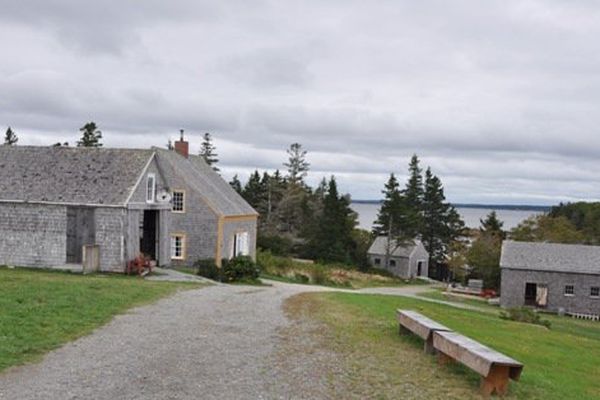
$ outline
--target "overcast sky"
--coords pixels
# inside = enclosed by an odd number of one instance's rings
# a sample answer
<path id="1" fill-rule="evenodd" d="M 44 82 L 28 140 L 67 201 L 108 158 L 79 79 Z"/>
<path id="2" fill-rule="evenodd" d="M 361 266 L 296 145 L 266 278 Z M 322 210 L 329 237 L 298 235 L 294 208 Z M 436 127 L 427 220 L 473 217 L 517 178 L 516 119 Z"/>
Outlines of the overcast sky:
<path id="1" fill-rule="evenodd" d="M 334 173 L 343 189 L 357 199 L 377 199 L 390 171 L 404 178 L 409 157 L 415 153 L 441 177 L 450 201 L 525 204 L 553 204 L 561 200 L 600 199 L 600 3 L 592 0 L 548 1 L 438 0 L 344 1 L 242 1 L 156 0 L 130 1 L 0 0 L 0 130 L 12 125 L 23 145 L 47 145 L 60 141 L 76 142 L 81 125 L 93 119 L 103 131 L 105 146 L 132 147 L 164 146 L 183 127 L 195 152 L 204 132 L 213 133 L 226 179 L 237 173 L 245 180 L 251 170 L 281 168 L 288 144 L 300 141 L 309 152 L 311 182 Z"/>

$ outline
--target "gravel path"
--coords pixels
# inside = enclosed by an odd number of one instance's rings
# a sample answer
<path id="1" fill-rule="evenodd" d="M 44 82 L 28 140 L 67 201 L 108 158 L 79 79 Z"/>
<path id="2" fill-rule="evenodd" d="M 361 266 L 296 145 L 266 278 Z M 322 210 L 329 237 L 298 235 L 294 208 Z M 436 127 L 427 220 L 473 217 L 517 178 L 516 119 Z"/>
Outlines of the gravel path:
<path id="1" fill-rule="evenodd" d="M 218 285 L 180 292 L 154 304 L 134 309 L 87 336 L 48 354 L 42 362 L 9 369 L 0 375 L 0 399 L 202 399 L 280 399 L 327 398 L 340 389 L 331 383 L 341 363 L 335 355 L 318 347 L 318 327 L 308 325 L 300 326 L 287 320 L 281 308 L 285 299 L 300 292 L 332 290 L 327 288 L 279 283 L 273 283 L 273 287 L 261 287 Z M 290 329 L 297 333 L 298 343 L 282 343 L 290 339 Z M 413 295 L 413 289 L 405 288 L 406 294 Z M 402 290 L 394 289 L 392 294 L 402 294 Z M 282 348 L 293 349 L 297 351 L 282 352 Z M 382 288 L 368 292 L 386 292 Z"/>

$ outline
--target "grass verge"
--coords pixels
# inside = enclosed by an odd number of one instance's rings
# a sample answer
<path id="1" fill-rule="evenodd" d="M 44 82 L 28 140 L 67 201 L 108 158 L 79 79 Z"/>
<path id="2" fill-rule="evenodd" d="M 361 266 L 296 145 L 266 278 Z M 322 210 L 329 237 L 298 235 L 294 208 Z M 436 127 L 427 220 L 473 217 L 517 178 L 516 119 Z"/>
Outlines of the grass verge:
<path id="1" fill-rule="evenodd" d="M 152 302 L 162 297 L 169 295 L 182 288 L 197 288 L 198 284 L 147 281 L 139 278 L 113 275 L 93 275 L 85 276 L 66 273 L 24 269 L 14 269 L 0 268 L 0 371 L 9 367 L 38 359 L 45 353 L 79 337 L 88 334 L 98 327 L 110 321 L 114 315 L 121 313 L 132 307 Z"/>
<path id="2" fill-rule="evenodd" d="M 335 339 L 328 344 L 344 355 L 352 375 L 352 392 L 372 398 L 480 398 L 478 390 L 479 376 L 461 365 L 441 367 L 436 364 L 434 357 L 423 354 L 421 341 L 413 336 L 399 336 L 395 315 L 396 308 L 413 309 L 524 363 L 525 367 L 521 381 L 512 384 L 507 398 L 524 399 L 595 399 L 600 398 L 600 338 L 600 323 L 587 321 L 579 321 L 556 317 L 552 317 L 552 329 L 501 319 L 494 313 L 465 310 L 410 298 L 342 293 L 301 294 L 293 298 L 290 316 L 294 315 L 294 308 L 310 307 L 314 311 L 312 315 L 335 333 Z"/>

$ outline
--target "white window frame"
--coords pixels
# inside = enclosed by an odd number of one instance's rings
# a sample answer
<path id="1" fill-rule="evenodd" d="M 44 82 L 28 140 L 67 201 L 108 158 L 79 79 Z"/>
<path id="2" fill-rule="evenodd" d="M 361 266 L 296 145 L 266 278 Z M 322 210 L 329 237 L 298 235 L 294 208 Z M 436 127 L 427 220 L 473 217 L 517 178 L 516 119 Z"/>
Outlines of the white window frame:
<path id="1" fill-rule="evenodd" d="M 250 256 L 249 241 L 249 235 L 247 231 L 241 231 L 233 234 L 232 247 L 232 257 L 243 256 Z"/>
<path id="2" fill-rule="evenodd" d="M 186 212 L 185 199 L 185 190 L 181 190 L 177 189 L 179 190 L 173 190 L 172 193 L 172 212 L 175 213 L 179 213 L 181 214 Z M 181 205 L 181 210 L 176 210 L 175 207 L 175 194 L 181 194 L 182 198 Z"/>
<path id="3" fill-rule="evenodd" d="M 150 173 L 147 175 L 146 184 L 146 202 L 149 203 L 154 203 L 156 198 L 156 176 L 154 173 Z M 152 187 L 150 187 L 150 182 L 152 182 Z"/>
<path id="4" fill-rule="evenodd" d="M 564 286 L 564 296 L 569 297 L 574 297 L 575 295 L 575 286 L 571 284 L 569 284 Z M 567 288 L 571 288 L 570 292 L 569 290 L 568 292 Z"/>
<path id="5" fill-rule="evenodd" d="M 600 287 L 596 286 L 592 286 L 591 288 L 590 286 L 590 297 L 596 299 L 600 298 Z M 593 292 L 593 291 L 595 288 L 597 292 L 598 293 L 594 295 Z"/>
<path id="6" fill-rule="evenodd" d="M 173 233 L 171 236 L 170 251 L 172 260 L 185 260 L 186 256 L 186 235 L 183 233 Z M 180 241 L 180 255 L 176 255 L 177 243 L 177 239 L 181 240 Z"/>

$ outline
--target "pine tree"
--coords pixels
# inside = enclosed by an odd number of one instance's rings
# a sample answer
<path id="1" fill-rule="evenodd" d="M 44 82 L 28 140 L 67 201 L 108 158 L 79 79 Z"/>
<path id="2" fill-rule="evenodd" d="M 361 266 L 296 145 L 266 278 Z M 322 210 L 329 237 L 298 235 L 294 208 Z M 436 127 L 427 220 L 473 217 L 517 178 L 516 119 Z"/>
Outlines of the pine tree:
<path id="1" fill-rule="evenodd" d="M 10 146 L 14 145 L 18 142 L 18 138 L 16 134 L 14 132 L 11 127 L 8 127 L 8 128 L 5 134 L 4 145 L 6 145 Z"/>
<path id="2" fill-rule="evenodd" d="M 216 152 L 216 147 L 212 142 L 212 138 L 210 133 L 205 133 L 203 139 L 199 155 L 205 160 L 208 165 L 212 166 L 214 171 L 219 172 L 219 168 L 215 165 L 219 162 L 218 155 Z"/>
<path id="3" fill-rule="evenodd" d="M 356 214 L 350 209 L 350 201 L 348 197 L 339 195 L 335 178 L 332 176 L 328 184 L 328 189 L 323 204 L 323 212 L 319 219 L 315 234 L 310 243 L 311 252 L 313 257 L 319 260 L 334 262 L 349 262 L 351 259 L 351 253 L 353 249 L 353 241 L 352 234 L 353 230 L 356 225 Z"/>
<path id="4" fill-rule="evenodd" d="M 487 215 L 485 219 L 480 219 L 481 228 L 480 226 L 480 232 L 485 233 L 489 233 L 500 237 L 505 239 L 505 233 L 502 228 L 504 223 L 497 218 L 497 214 L 495 210 L 493 210 Z"/>
<path id="5" fill-rule="evenodd" d="M 260 213 L 260 209 L 263 204 L 264 196 L 264 189 L 261 183 L 261 177 L 257 169 L 255 172 L 251 174 L 243 190 L 243 196 L 246 201 L 256 210 Z"/>
<path id="6" fill-rule="evenodd" d="M 399 184 L 394 174 L 392 173 L 384 187 L 383 193 L 384 197 L 379 210 L 374 226 L 373 233 L 377 235 L 391 236 L 395 239 L 405 239 L 407 235 L 405 231 L 407 223 L 407 217 L 409 213 L 407 209 L 406 199 L 399 190 Z"/>
<path id="7" fill-rule="evenodd" d="M 287 151 L 289 157 L 287 163 L 284 163 L 284 165 L 288 170 L 288 175 L 289 181 L 293 184 L 301 184 L 309 169 L 310 165 L 306 160 L 307 151 L 302 149 L 302 145 L 298 143 L 293 143 Z"/>
<path id="8" fill-rule="evenodd" d="M 407 236 L 414 237 L 421 231 L 422 220 L 423 216 L 422 214 L 424 197 L 424 190 L 422 172 L 417 155 L 413 153 L 409 165 L 409 177 L 405 188 L 402 193 L 405 199 L 406 209 L 407 214 L 404 229 Z"/>
<path id="9" fill-rule="evenodd" d="M 237 193 L 242 194 L 243 190 L 242 191 L 242 186 L 237 174 L 236 174 L 229 183 L 231 186 Z"/>
<path id="10" fill-rule="evenodd" d="M 421 236 L 430 258 L 430 266 L 443 261 L 444 257 L 447 253 L 450 243 L 457 239 L 464 228 L 464 223 L 455 208 L 446 201 L 442 184 L 438 177 L 432 174 L 431 169 L 427 168 L 425 175 L 425 180 L 423 202 L 423 214 Z"/>
<path id="11" fill-rule="evenodd" d="M 94 122 L 87 122 L 81 129 L 80 127 L 80 132 L 82 132 L 82 137 L 77 143 L 77 147 L 102 147 L 100 140 L 102 137 L 102 132 L 99 130 Z"/>

